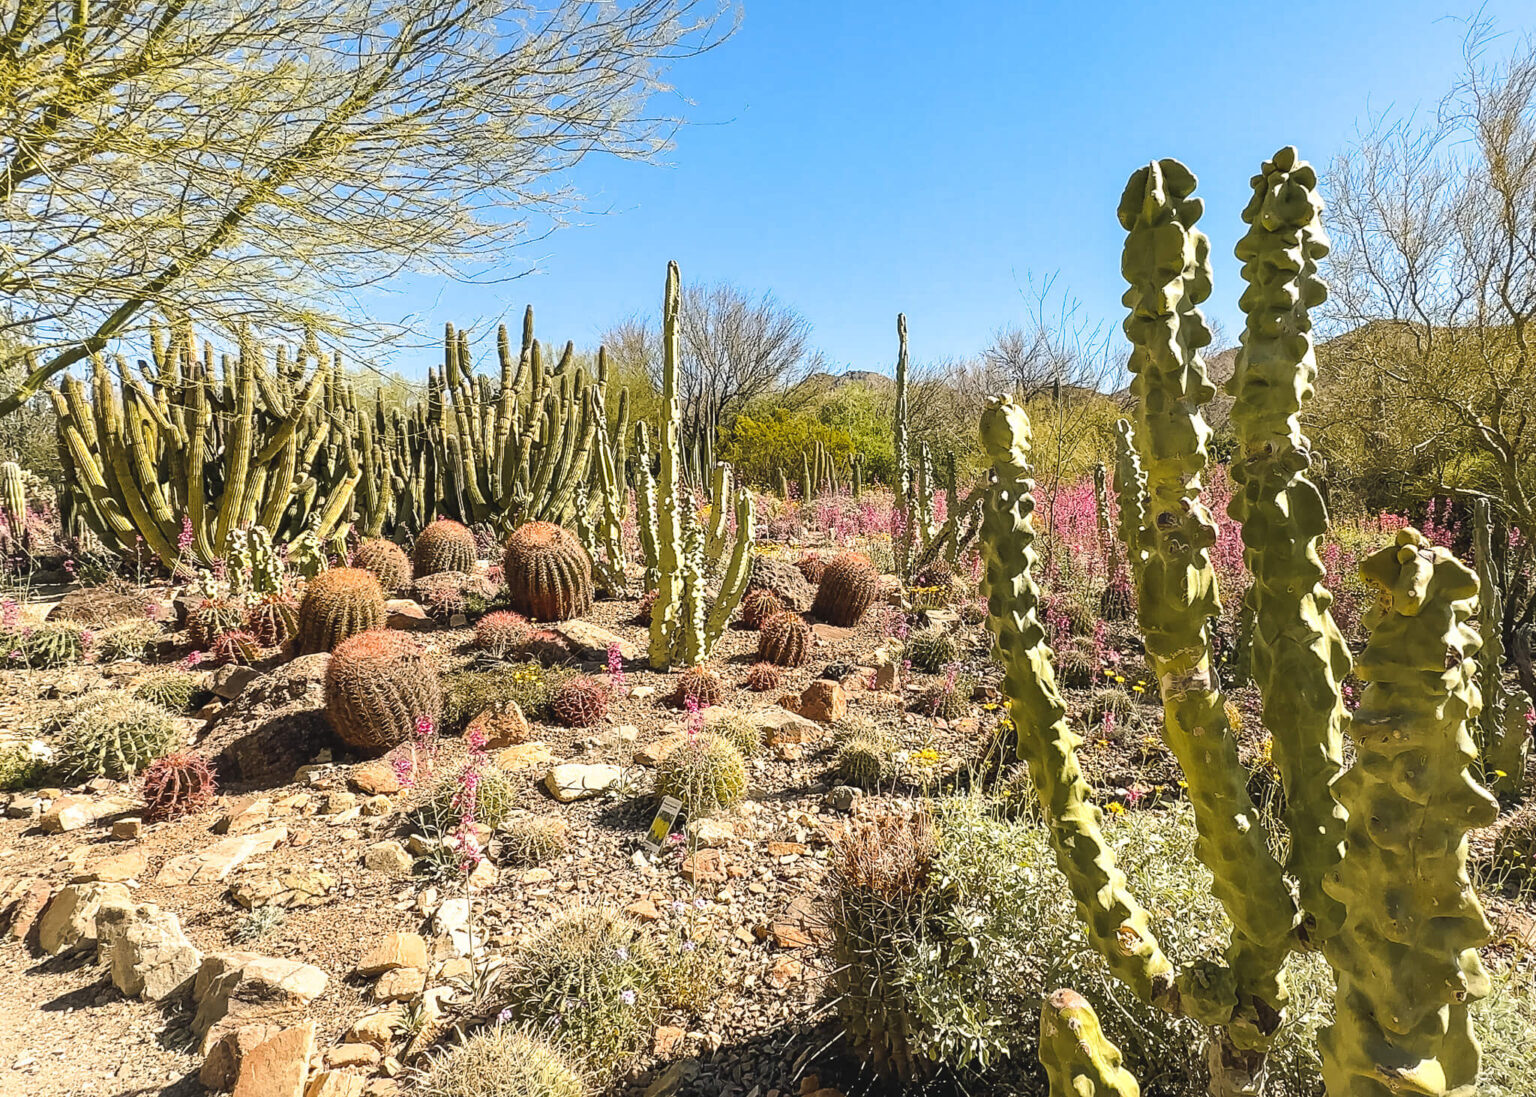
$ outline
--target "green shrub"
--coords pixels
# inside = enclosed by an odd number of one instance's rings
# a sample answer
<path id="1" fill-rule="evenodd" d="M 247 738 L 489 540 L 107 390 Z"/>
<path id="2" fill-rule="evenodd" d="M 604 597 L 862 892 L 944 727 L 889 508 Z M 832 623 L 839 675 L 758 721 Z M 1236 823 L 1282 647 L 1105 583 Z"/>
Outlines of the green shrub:
<path id="1" fill-rule="evenodd" d="M 728 742 L 716 735 L 707 732 L 688 737 L 668 750 L 659 761 L 656 778 L 657 795 L 675 797 L 682 802 L 689 818 L 699 818 L 733 806 L 743 798 L 746 788 L 745 766 L 740 752 Z"/>
<path id="2" fill-rule="evenodd" d="M 117 778 L 132 776 L 148 766 L 152 761 L 179 745 L 181 736 L 172 715 L 150 702 L 114 690 L 96 693 L 69 707 L 56 719 L 61 735 L 59 746 L 59 768 L 68 779 L 81 780 L 102 776 Z"/>
<path id="3" fill-rule="evenodd" d="M 444 703 L 443 731 L 458 733 L 481 711 L 504 707 L 508 701 L 515 702 L 529 720 L 551 720 L 551 705 L 558 688 L 570 676 L 568 671 L 546 669 L 536 663 L 522 663 L 512 666 L 476 671 L 459 671 L 442 676 Z"/>
<path id="4" fill-rule="evenodd" d="M 818 421 L 808 413 L 790 411 L 781 407 L 772 409 L 766 415 L 744 414 L 738 416 L 722 441 L 722 459 L 731 462 L 742 481 L 761 487 L 773 487 L 778 469 L 791 481 L 803 479 L 803 454 L 814 451 L 819 441 L 840 469 L 846 469 L 853 449 L 850 437 L 845 433 Z"/>
<path id="5" fill-rule="evenodd" d="M 575 1065 L 552 1046 L 528 1033 L 503 1025 L 495 1025 L 469 1035 L 462 1044 L 435 1055 L 415 1091 L 423 1097 L 583 1097 L 588 1091 Z"/>

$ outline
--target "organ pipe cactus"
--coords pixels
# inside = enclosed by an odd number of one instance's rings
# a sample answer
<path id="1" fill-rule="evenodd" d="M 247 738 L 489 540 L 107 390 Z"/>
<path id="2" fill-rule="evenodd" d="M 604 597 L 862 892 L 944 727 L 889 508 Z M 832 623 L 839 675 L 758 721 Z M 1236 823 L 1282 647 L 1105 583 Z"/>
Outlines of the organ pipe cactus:
<path id="1" fill-rule="evenodd" d="M 1480 590 L 1477 616 L 1482 644 L 1477 654 L 1478 682 L 1483 704 L 1474 729 L 1484 781 L 1500 797 L 1515 794 L 1523 787 L 1529 749 L 1527 723 L 1530 701 L 1522 690 L 1505 687 L 1503 680 L 1503 602 L 1498 568 L 1493 551 L 1494 526 L 1489 501 L 1480 498 L 1474 502 L 1474 555 Z"/>
<path id="2" fill-rule="evenodd" d="M 640 430 L 636 446 L 643 459 L 638 505 L 648 577 L 654 573 L 657 596 L 652 608 L 648 655 L 652 668 L 663 669 L 675 662 L 697 664 L 711 655 L 746 590 L 755 538 L 755 510 L 750 490 L 734 487 L 729 465 L 714 466 L 712 524 L 708 534 L 700 525 L 683 491 L 680 467 L 680 411 L 677 393 L 679 342 L 680 276 L 675 262 L 669 263 L 663 305 L 663 362 L 662 413 L 659 438 L 660 476 L 651 482 L 645 432 Z M 736 530 L 730 532 L 725 507 L 732 506 Z M 718 589 L 711 597 L 705 585 L 717 581 Z"/>
<path id="3" fill-rule="evenodd" d="M 1322 494 L 1308 476 L 1310 444 L 1300 425 L 1299 412 L 1312 395 L 1317 372 L 1308 309 L 1321 304 L 1328 293 L 1317 266 L 1328 253 L 1315 171 L 1289 146 L 1276 153 L 1253 179 L 1253 196 L 1242 216 L 1250 227 L 1236 249 L 1248 287 L 1240 301 L 1248 317 L 1228 391 L 1235 398 L 1231 418 L 1238 448 L 1230 470 L 1237 486 L 1228 509 L 1232 518 L 1242 523 L 1245 562 L 1252 576 L 1244 618 L 1251 623 L 1251 668 L 1263 698 L 1263 713 L 1285 794 L 1285 820 L 1292 836 L 1286 868 L 1298 881 L 1308 936 L 1324 939 L 1338 929 L 1344 911 L 1322 889 L 1322 880 L 1339 860 L 1345 815 L 1329 789 L 1342 767 L 1343 733 L 1348 721 L 1341 688 L 1351 666 L 1350 653 L 1329 609 L 1333 598 L 1322 585 L 1326 573 L 1319 554 L 1328 519 Z"/>
<path id="4" fill-rule="evenodd" d="M 17 539 L 23 538 L 26 534 L 26 516 L 27 506 L 25 485 L 21 468 L 17 463 L 9 461 L 0 464 L 0 510 Z"/>
<path id="5" fill-rule="evenodd" d="M 1467 725 L 1479 706 L 1473 658 L 1480 641 L 1469 624 L 1479 595 L 1477 576 L 1410 527 L 1360 565 L 1360 575 L 1379 595 L 1365 622 L 1371 635 L 1355 671 L 1367 684 L 1352 721 L 1358 759 L 1336 782 L 1336 796 L 1348 814 L 1346 855 L 1324 882 L 1325 891 L 1346 910 L 1343 927 L 1324 947 L 1337 974 L 1336 1021 L 1322 1036 L 1324 1079 L 1330 1093 L 1355 1097 L 1397 1097 L 1402 1094 L 1472 1094 L 1477 1080 L 1479 1053 L 1469 1014 L 1470 1004 L 1487 993 L 1488 979 L 1475 949 L 1489 940 L 1491 930 L 1467 875 L 1467 829 L 1492 823 L 1498 804 L 1468 771 L 1476 756 Z"/>

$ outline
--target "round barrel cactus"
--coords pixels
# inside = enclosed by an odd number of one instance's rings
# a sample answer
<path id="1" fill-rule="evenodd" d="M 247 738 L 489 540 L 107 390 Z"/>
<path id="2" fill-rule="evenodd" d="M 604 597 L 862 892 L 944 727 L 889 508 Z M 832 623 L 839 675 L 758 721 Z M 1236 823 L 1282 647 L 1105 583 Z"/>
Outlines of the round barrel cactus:
<path id="1" fill-rule="evenodd" d="M 741 621 L 751 628 L 759 628 L 766 619 L 786 609 L 785 604 L 777 594 L 765 588 L 757 588 L 748 591 L 742 598 L 739 614 Z"/>
<path id="2" fill-rule="evenodd" d="M 142 792 L 145 803 L 143 818 L 151 822 L 174 819 L 202 810 L 212 805 L 216 796 L 216 779 L 206 759 L 196 751 L 174 751 L 153 761 L 143 774 Z"/>
<path id="3" fill-rule="evenodd" d="M 352 566 L 372 572 L 386 592 L 397 593 L 409 587 L 414 577 L 414 571 L 411 559 L 398 545 L 386 539 L 376 538 L 363 541 L 353 556 Z"/>
<path id="4" fill-rule="evenodd" d="M 851 551 L 840 554 L 828 563 L 818 587 L 812 607 L 813 615 L 836 626 L 849 627 L 856 625 L 879 594 L 879 574 L 866 556 Z"/>
<path id="5" fill-rule="evenodd" d="M 759 635 L 758 659 L 789 668 L 803 666 L 807 659 L 810 645 L 811 630 L 800 615 L 789 611 L 783 611 L 773 615 L 762 623 Z"/>
<path id="6" fill-rule="evenodd" d="M 532 522 L 519 527 L 508 540 L 504 556 L 504 579 L 512 608 L 534 620 L 559 621 L 571 619 L 587 611 L 593 600 L 591 559 L 576 537 L 560 526 L 546 522 Z"/>
<path id="7" fill-rule="evenodd" d="M 383 628 L 385 623 L 384 593 L 374 574 L 362 568 L 336 568 L 320 573 L 308 584 L 299 607 L 297 646 L 300 655 L 330 651 L 347 638 L 369 630 Z"/>
<path id="8" fill-rule="evenodd" d="M 459 522 L 444 518 L 435 521 L 426 526 L 416 540 L 413 552 L 414 578 L 419 578 L 440 572 L 451 571 L 469 573 L 477 559 L 477 548 L 473 532 Z"/>
<path id="9" fill-rule="evenodd" d="M 442 692 L 437 670 L 420 646 L 403 633 L 376 628 L 351 637 L 337 646 L 327 667 L 325 682 L 326 714 L 338 736 L 348 745 L 369 750 L 384 750 L 410 739 L 419 719 L 426 717 L 435 724 L 442 714 Z"/>
<path id="10" fill-rule="evenodd" d="M 590 728 L 600 723 L 607 711 L 609 703 L 609 693 L 606 687 L 595 679 L 586 675 L 578 675 L 561 685 L 551 704 L 552 713 L 562 725 L 574 728 Z"/>

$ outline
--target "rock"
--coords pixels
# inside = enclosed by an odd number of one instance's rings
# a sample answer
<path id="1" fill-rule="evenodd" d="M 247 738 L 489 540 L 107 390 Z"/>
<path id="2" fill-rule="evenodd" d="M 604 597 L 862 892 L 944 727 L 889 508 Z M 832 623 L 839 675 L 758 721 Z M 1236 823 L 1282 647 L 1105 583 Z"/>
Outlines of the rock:
<path id="1" fill-rule="evenodd" d="M 657 766 L 665 754 L 676 745 L 686 740 L 686 733 L 679 731 L 668 734 L 660 739 L 637 748 L 633 757 L 636 764 L 651 767 Z"/>
<path id="2" fill-rule="evenodd" d="M 675 1097 L 683 1087 L 696 1079 L 700 1072 L 700 1063 L 691 1059 L 675 1061 L 644 1090 L 644 1097 Z M 764 557 L 758 556 L 754 560 L 760 560 Z"/>
<path id="3" fill-rule="evenodd" d="M 827 794 L 825 798 L 827 805 L 835 810 L 846 812 L 852 811 L 855 803 L 863 794 L 859 788 L 851 786 L 841 785 L 832 788 Z"/>
<path id="4" fill-rule="evenodd" d="M 360 1017 L 349 1029 L 345 1038 L 347 1042 L 368 1044 L 383 1050 L 388 1048 L 395 1032 L 402 1025 L 402 1018 L 398 1009 L 392 1008 Z"/>
<path id="5" fill-rule="evenodd" d="M 814 636 L 820 641 L 827 643 L 836 643 L 850 639 L 856 635 L 856 629 L 837 626 L 822 622 L 812 623 L 811 629 Z"/>
<path id="6" fill-rule="evenodd" d="M 816 742 L 824 737 L 825 731 L 821 726 L 779 706 L 773 706 L 749 712 L 748 717 L 763 733 L 765 742 L 770 748 L 786 744 L 799 744 Z"/>
<path id="7" fill-rule="evenodd" d="M 386 936 L 366 952 L 358 964 L 358 972 L 365 976 L 374 976 L 400 967 L 412 967 L 424 970 L 427 966 L 427 952 L 425 939 L 419 934 L 408 932 L 395 932 Z"/>
<path id="8" fill-rule="evenodd" d="M 727 877 L 727 859 L 719 850 L 702 849 L 689 854 L 682 863 L 680 872 L 684 879 L 694 884 L 724 883 Z"/>
<path id="9" fill-rule="evenodd" d="M 394 840 L 388 840 L 368 847 L 363 856 L 363 863 L 367 868 L 395 877 L 408 877 L 413 873 L 414 861 L 399 842 Z"/>
<path id="10" fill-rule="evenodd" d="M 847 705 L 845 692 L 837 682 L 826 679 L 818 679 L 811 682 L 799 696 L 798 715 L 822 724 L 831 724 L 842 720 L 846 713 Z"/>
<path id="11" fill-rule="evenodd" d="M 224 881 L 236 867 L 255 854 L 269 852 L 288 839 L 286 827 L 279 826 L 254 833 L 228 837 L 197 853 L 183 855 L 167 861 L 155 878 L 156 886 L 172 886 L 196 883 L 210 883 Z"/>
<path id="12" fill-rule="evenodd" d="M 132 840 L 141 837 L 143 824 L 141 819 L 137 817 L 120 818 L 112 824 L 111 835 L 114 839 L 125 840 Z"/>
<path id="13" fill-rule="evenodd" d="M 510 772 L 547 765 L 553 761 L 553 755 L 548 745 L 541 741 L 521 743 L 506 747 L 497 754 L 495 761 L 498 768 L 506 772 Z"/>
<path id="14" fill-rule="evenodd" d="M 10 919 L 6 936 L 13 941 L 25 941 L 31 933 L 52 894 L 52 885 L 46 880 L 23 881 L 14 889 L 10 898 Z"/>
<path id="15" fill-rule="evenodd" d="M 193 1031 L 205 1035 L 205 1045 L 224 1030 L 255 1021 L 280 1021 L 295 1016 L 324 991 L 329 977 L 319 968 L 297 961 L 237 952 L 206 955 L 194 980 L 193 996 L 198 1008 L 193 1020 Z"/>
<path id="16" fill-rule="evenodd" d="M 16 819 L 37 819 L 46 809 L 49 803 L 39 796 L 22 794 L 13 798 L 7 806 L 6 811 L 6 817 Z"/>
<path id="17" fill-rule="evenodd" d="M 656 1057 L 664 1059 L 672 1057 L 680 1047 L 686 1035 L 686 1030 L 680 1026 L 662 1025 L 656 1029 L 653 1039 L 653 1053 Z"/>
<path id="18" fill-rule="evenodd" d="M 629 696 L 635 700 L 645 700 L 656 696 L 656 687 L 651 685 L 634 686 L 629 692 Z"/>
<path id="19" fill-rule="evenodd" d="M 387 1002 L 412 999 L 423 992 L 425 988 L 425 972 L 411 967 L 402 967 L 388 971 L 381 975 L 373 990 L 373 997 L 376 1002 Z"/>
<path id="20" fill-rule="evenodd" d="M 470 721 L 465 730 L 466 738 L 477 731 L 484 736 L 486 749 L 496 749 L 527 743 L 532 734 L 530 725 L 521 709 L 515 701 L 507 700 L 502 708 L 483 710 Z"/>
<path id="21" fill-rule="evenodd" d="M 336 878 L 327 873 L 313 869 L 296 869 L 257 881 L 243 881 L 231 889 L 231 896 L 237 904 L 249 910 L 268 905 L 290 909 L 321 905 L 337 886 Z"/>
<path id="22" fill-rule="evenodd" d="M 131 849 L 105 858 L 72 879 L 73 883 L 104 882 L 121 883 L 136 879 L 144 873 L 147 867 L 148 859 L 146 852 L 141 849 Z"/>
<path id="23" fill-rule="evenodd" d="M 268 798 L 244 797 L 235 801 L 214 825 L 213 830 L 215 834 L 240 834 L 260 827 L 269 822 L 274 810 L 274 803 Z"/>
<path id="24" fill-rule="evenodd" d="M 761 554 L 754 554 L 747 589 L 763 588 L 773 591 L 785 604 L 787 608 L 803 613 L 810 609 L 816 592 L 793 563 Z"/>
<path id="25" fill-rule="evenodd" d="M 264 1043 L 283 1030 L 281 1026 L 272 1024 L 251 1024 L 228 1030 L 208 1048 L 198 1078 L 206 1088 L 215 1091 L 227 1091 L 233 1088 L 239 1075 L 241 1063 L 248 1052 Z"/>
<path id="26" fill-rule="evenodd" d="M 366 1081 L 359 1075 L 345 1071 L 327 1070 L 318 1072 L 311 1078 L 304 1092 L 304 1097 L 362 1097 Z"/>
<path id="27" fill-rule="evenodd" d="M 622 775 L 619 767 L 607 764 L 588 764 L 568 763 L 552 767 L 546 775 L 545 785 L 556 800 L 566 803 L 601 795 L 619 784 Z"/>
<path id="28" fill-rule="evenodd" d="M 295 1026 L 284 1029 L 249 1050 L 242 1056 L 232 1097 L 303 1097 L 310 1059 L 314 1051 L 315 1022 L 307 1020 Z"/>
<path id="29" fill-rule="evenodd" d="M 369 1043 L 343 1043 L 327 1049 L 324 1054 L 324 1060 L 327 1066 L 338 1069 L 349 1067 L 360 1067 L 369 1070 L 380 1062 L 382 1055 L 378 1048 Z"/>
<path id="30" fill-rule="evenodd" d="M 132 906 L 127 888 L 122 883 L 84 883 L 67 885 L 59 890 L 42 914 L 38 927 L 40 948 L 47 954 L 56 955 L 69 950 L 83 942 L 97 940 L 96 919 L 101 906 L 108 904 Z"/>
<path id="31" fill-rule="evenodd" d="M 231 664 L 220 667 L 212 673 L 212 690 L 215 695 L 225 700 L 232 700 L 238 697 L 251 683 L 260 677 L 260 672 L 249 666 Z"/>
<path id="32" fill-rule="evenodd" d="M 123 797 L 109 797 L 98 799 L 82 795 L 70 794 L 59 797 L 40 819 L 38 824 L 45 833 L 62 833 L 84 828 L 110 816 L 123 814 L 134 809 L 135 802 Z"/>
<path id="33" fill-rule="evenodd" d="M 799 949 L 831 940 L 831 933 L 825 919 L 808 896 L 799 896 L 794 899 L 784 911 L 773 920 L 769 932 L 776 946 L 783 949 Z"/>
<path id="34" fill-rule="evenodd" d="M 888 692 L 895 691 L 899 686 L 901 670 L 901 655 L 899 651 L 893 655 L 877 650 L 874 674 L 870 688 L 877 691 Z"/>
<path id="35" fill-rule="evenodd" d="M 625 912 L 635 918 L 642 923 L 652 923 L 660 920 L 662 916 L 660 911 L 652 900 L 647 898 L 636 901 L 625 908 Z"/>
<path id="36" fill-rule="evenodd" d="M 201 966 L 202 954 L 186 937 L 175 914 L 161 909 L 152 902 L 130 907 L 103 907 L 97 917 L 98 951 L 105 949 L 112 982 L 126 996 L 161 1002 L 177 997 L 188 990 Z"/>
<path id="37" fill-rule="evenodd" d="M 620 656 L 626 663 L 640 659 L 640 649 L 636 644 L 610 631 L 586 621 L 577 619 L 553 624 L 549 627 L 564 637 L 576 657 L 588 661 L 606 662 L 611 647 L 617 644 Z"/>
<path id="38" fill-rule="evenodd" d="M 787 956 L 782 956 L 775 963 L 766 976 L 767 982 L 776 989 L 783 989 L 803 974 L 804 966 L 802 962 Z"/>
<path id="39" fill-rule="evenodd" d="M 726 820 L 706 817 L 689 823 L 687 829 L 688 836 L 698 847 L 709 848 L 721 846 L 737 836 L 734 825 Z"/>
<path id="40" fill-rule="evenodd" d="M 391 814 L 394 806 L 388 796 L 378 794 L 367 798 L 358 805 L 358 811 L 361 816 L 375 818 Z"/>
<path id="41" fill-rule="evenodd" d="M 385 758 L 364 762 L 353 767 L 348 775 L 348 781 L 351 787 L 368 796 L 393 794 L 399 792 L 401 787 L 399 777 L 389 759 Z"/>
<path id="42" fill-rule="evenodd" d="M 410 599 L 387 599 L 386 604 L 386 628 L 408 631 L 426 631 L 435 628 L 435 623 L 419 603 Z"/>
<path id="43" fill-rule="evenodd" d="M 481 858 L 476 863 L 474 867 L 466 878 L 467 887 L 477 890 L 481 890 L 494 887 L 499 877 L 498 871 L 493 863 L 489 859 Z"/>
<path id="44" fill-rule="evenodd" d="M 547 868 L 536 867 L 525 871 L 519 878 L 519 883 L 525 886 L 540 886 L 552 882 L 554 878 L 553 873 Z"/>
<path id="45" fill-rule="evenodd" d="M 320 814 L 325 815 L 336 815 L 350 811 L 357 806 L 357 795 L 350 792 L 340 791 L 327 794 Z"/>
<path id="46" fill-rule="evenodd" d="M 324 713 L 324 678 L 330 657 L 326 652 L 294 658 L 252 681 L 218 718 L 198 748 L 213 761 L 222 778 L 271 785 L 287 783 L 297 767 L 308 761 L 318 743 L 330 742 L 331 732 Z"/>

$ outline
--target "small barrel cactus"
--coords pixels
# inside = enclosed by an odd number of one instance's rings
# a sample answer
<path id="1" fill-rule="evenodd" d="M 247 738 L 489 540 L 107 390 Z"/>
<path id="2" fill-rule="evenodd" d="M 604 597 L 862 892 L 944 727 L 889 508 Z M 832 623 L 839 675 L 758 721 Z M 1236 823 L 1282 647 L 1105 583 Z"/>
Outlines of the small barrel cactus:
<path id="1" fill-rule="evenodd" d="M 796 562 L 796 566 L 808 583 L 819 584 L 823 577 L 828 563 L 817 553 L 811 552 L 802 557 Z"/>
<path id="2" fill-rule="evenodd" d="M 704 708 L 721 703 L 723 695 L 723 684 L 718 676 L 713 671 L 701 666 L 687 668 L 679 677 L 674 696 L 675 703 L 680 706 L 685 706 L 691 699 L 698 708 Z"/>
<path id="3" fill-rule="evenodd" d="M 432 619 L 441 623 L 449 623 L 457 615 L 467 615 L 470 607 L 467 591 L 471 578 L 464 572 L 438 572 L 416 579 L 411 586 L 412 597 Z"/>
<path id="4" fill-rule="evenodd" d="M 412 582 L 415 575 L 411 559 L 400 547 L 391 541 L 381 538 L 373 538 L 362 542 L 352 557 L 352 567 L 367 570 L 374 574 L 385 592 L 396 593 L 406 590 Z"/>
<path id="5" fill-rule="evenodd" d="M 474 647 L 488 653 L 497 658 L 501 658 L 514 651 L 531 630 L 529 623 L 523 615 L 510 611 L 494 611 L 483 616 L 476 624 L 473 643 Z"/>
<path id="6" fill-rule="evenodd" d="M 141 793 L 146 804 L 142 817 L 149 822 L 177 819 L 207 808 L 213 803 L 216 795 L 216 783 L 214 774 L 205 758 L 195 751 L 177 751 L 156 758 L 143 773 Z"/>
<path id="7" fill-rule="evenodd" d="M 203 689 L 202 676 L 192 671 L 174 667 L 150 671 L 133 686 L 133 695 L 173 712 L 184 712 L 190 708 L 193 700 Z"/>
<path id="8" fill-rule="evenodd" d="M 812 609 L 813 615 L 836 626 L 849 627 L 857 625 L 879 594 L 879 574 L 866 555 L 846 551 L 830 561 L 818 586 Z"/>
<path id="9" fill-rule="evenodd" d="M 737 749 L 744 758 L 753 758 L 763 750 L 763 735 L 760 726 L 744 713 L 734 709 L 724 708 L 710 709 L 705 719 L 705 730 L 724 739 Z"/>
<path id="10" fill-rule="evenodd" d="M 122 778 L 134 775 L 178 745 L 180 734 L 172 715 L 156 705 L 116 691 L 104 691 L 73 707 L 63 718 L 58 751 L 60 771 L 70 780 L 99 777 Z"/>
<path id="11" fill-rule="evenodd" d="M 443 517 L 427 525 L 418 537 L 413 550 L 413 565 L 414 577 L 419 579 L 425 576 L 445 571 L 470 572 L 476 560 L 477 548 L 473 533 L 464 524 Z"/>
<path id="12" fill-rule="evenodd" d="M 889 737 L 872 728 L 854 732 L 843 740 L 837 752 L 834 769 L 839 781 L 870 791 L 892 778 L 895 772 L 894 751 Z"/>
<path id="13" fill-rule="evenodd" d="M 229 665 L 249 666 L 260 660 L 263 654 L 262 645 L 254 634 L 244 629 L 232 629 L 216 636 L 205 651 L 207 665 L 214 667 Z"/>
<path id="14" fill-rule="evenodd" d="M 659 596 L 659 591 L 653 589 L 645 593 L 639 601 L 636 612 L 636 621 L 648 625 L 652 623 L 652 612 Z"/>
<path id="15" fill-rule="evenodd" d="M 758 656 L 759 660 L 786 667 L 800 667 L 806 662 L 810 645 L 811 629 L 800 615 L 789 611 L 783 611 L 770 617 L 762 623 L 759 635 Z"/>
<path id="16" fill-rule="evenodd" d="M 607 687 L 588 675 L 576 675 L 562 684 L 556 693 L 551 705 L 556 720 L 566 727 L 581 728 L 590 728 L 600 723 L 607 711 L 609 700 Z"/>
<path id="17" fill-rule="evenodd" d="M 930 627 L 912 633 L 907 642 L 906 653 L 914 668 L 929 673 L 939 673 L 959 657 L 959 646 L 954 636 L 942 628 Z"/>
<path id="18" fill-rule="evenodd" d="M 231 598 L 217 597 L 203 599 L 188 612 L 186 625 L 189 643 L 194 650 L 206 651 L 220 634 L 245 627 L 248 608 L 241 602 Z"/>
<path id="19" fill-rule="evenodd" d="M 436 781 L 426 799 L 412 814 L 412 823 L 428 837 L 439 838 L 448 836 L 459 830 L 463 816 L 466 766 L 445 774 Z M 476 769 L 474 809 L 475 824 L 493 829 L 499 827 L 517 806 L 518 786 L 507 773 L 494 765 L 482 765 Z"/>
<path id="20" fill-rule="evenodd" d="M 1099 597 L 1098 603 L 1099 615 L 1107 621 L 1119 621 L 1128 620 L 1135 614 L 1135 594 L 1128 576 L 1123 569 L 1117 569 L 1107 582 Z"/>
<path id="21" fill-rule="evenodd" d="M 513 1024 L 485 1027 L 431 1059 L 417 1088 L 422 1097 L 463 1097 L 468 1094 L 499 1097 L 583 1097 L 589 1090 L 577 1065 L 545 1041 Z"/>
<path id="22" fill-rule="evenodd" d="M 523 865 L 532 865 L 553 859 L 568 848 L 570 840 L 570 825 L 558 815 L 522 815 L 506 822 L 503 827 L 502 842 L 503 852 L 512 863 Z"/>
<path id="23" fill-rule="evenodd" d="M 384 593 L 376 577 L 368 570 L 357 568 L 336 568 L 320 573 L 308 585 L 299 606 L 298 654 L 304 655 L 330 651 L 347 638 L 370 630 L 383 628 L 385 623 Z"/>
<path id="24" fill-rule="evenodd" d="M 740 620 L 750 628 L 760 628 L 763 622 L 774 615 L 784 611 L 786 607 L 777 594 L 764 588 L 757 588 L 748 591 L 742 598 L 739 612 Z"/>
<path id="25" fill-rule="evenodd" d="M 579 616 L 590 608 L 593 598 L 592 571 L 590 557 L 575 536 L 558 525 L 546 522 L 532 522 L 519 527 L 508 540 L 504 555 L 504 579 L 512 608 L 538 621 L 563 621 Z"/>
<path id="26" fill-rule="evenodd" d="M 921 707 L 928 715 L 945 720 L 956 720 L 966 715 L 970 710 L 971 695 L 975 687 L 974 679 L 961 675 L 932 686 L 922 697 Z"/>
<path id="27" fill-rule="evenodd" d="M 1098 676 L 1098 661 L 1090 650 L 1075 644 L 1056 653 L 1054 662 L 1057 677 L 1062 686 L 1075 689 L 1090 688 L 1095 684 Z"/>
<path id="28" fill-rule="evenodd" d="M 86 633 L 75 623 L 64 621 L 49 621 L 25 630 L 20 634 L 18 647 L 27 666 L 36 669 L 47 669 L 65 666 L 82 661 L 86 648 Z"/>
<path id="29" fill-rule="evenodd" d="M 719 736 L 707 732 L 687 737 L 665 752 L 659 760 L 656 778 L 656 790 L 659 795 L 675 797 L 682 801 L 689 818 L 698 818 L 735 805 L 745 796 L 747 779 L 743 757 L 735 747 Z"/>
<path id="30" fill-rule="evenodd" d="M 298 611 L 298 601 L 289 594 L 270 593 L 255 602 L 248 611 L 245 627 L 263 647 L 274 648 L 283 645 L 297 633 Z"/>
<path id="31" fill-rule="evenodd" d="M 757 692 L 770 692 L 782 688 L 784 681 L 784 673 L 780 667 L 768 661 L 759 661 L 750 668 L 746 682 L 748 688 Z"/>
<path id="32" fill-rule="evenodd" d="M 437 670 L 418 644 L 402 633 L 377 628 L 349 638 L 337 646 L 328 665 L 325 680 L 326 715 L 340 739 L 351 746 L 371 750 L 386 750 L 410 738 L 420 718 L 425 717 L 436 723 L 442 715 L 442 692 Z"/>

